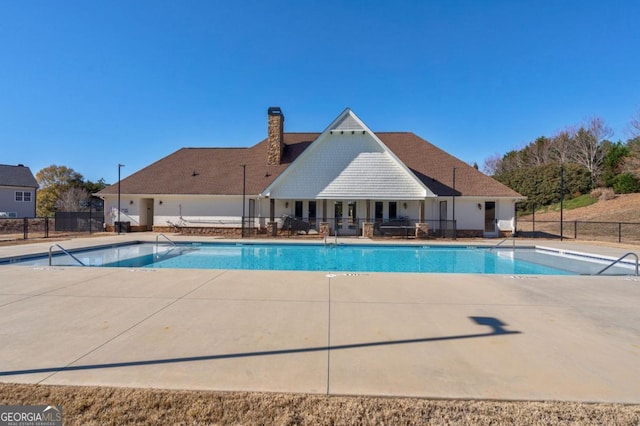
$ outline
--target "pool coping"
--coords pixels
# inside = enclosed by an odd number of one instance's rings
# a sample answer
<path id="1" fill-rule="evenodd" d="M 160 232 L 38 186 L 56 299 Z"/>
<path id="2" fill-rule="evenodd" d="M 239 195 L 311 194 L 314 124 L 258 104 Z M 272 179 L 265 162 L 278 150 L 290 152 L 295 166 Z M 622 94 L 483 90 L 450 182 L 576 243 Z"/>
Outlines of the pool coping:
<path id="1" fill-rule="evenodd" d="M 338 245 L 387 246 L 424 247 L 471 248 L 494 249 L 502 251 L 532 249 L 566 255 L 598 262 L 604 265 L 616 261 L 626 268 L 633 269 L 636 263 L 629 260 L 622 259 L 618 256 L 592 253 L 583 250 L 581 251 L 556 246 L 531 244 L 527 241 L 514 240 L 513 246 L 498 246 L 491 240 L 472 240 L 464 242 L 450 242 L 410 240 L 373 240 L 364 238 L 342 237 L 336 240 Z M 228 245 L 295 245 L 318 246 L 324 245 L 322 241 L 269 239 L 227 239 L 215 238 L 203 239 L 203 237 L 185 236 L 173 236 L 177 245 L 189 244 Z M 150 244 L 154 243 L 166 246 L 167 241 L 158 241 L 158 236 L 163 236 L 167 239 L 170 244 L 175 242 L 162 234 L 150 234 L 156 236 L 155 241 L 148 238 L 134 239 L 128 239 L 124 241 L 116 241 L 104 244 L 93 244 L 65 249 L 69 253 L 81 253 L 87 251 L 104 249 L 137 244 Z M 50 250 L 56 245 L 62 247 L 57 243 L 52 243 L 48 250 L 11 256 L 2 256 L 3 247 L 0 247 L 0 265 L 16 264 L 20 262 L 48 256 Z M 61 256 L 61 251 L 58 249 L 53 252 L 53 256 Z M 73 266 L 78 267 L 95 267 L 87 265 Z M 87 239 L 88 242 L 95 239 Z M 624 254 L 635 254 L 627 252 Z"/>

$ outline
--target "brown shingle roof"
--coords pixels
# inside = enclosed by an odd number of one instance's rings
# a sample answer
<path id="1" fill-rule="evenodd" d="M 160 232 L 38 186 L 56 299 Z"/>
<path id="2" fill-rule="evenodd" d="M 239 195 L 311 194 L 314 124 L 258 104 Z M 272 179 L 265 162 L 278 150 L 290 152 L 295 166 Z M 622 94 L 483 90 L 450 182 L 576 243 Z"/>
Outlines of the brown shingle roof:
<path id="1" fill-rule="evenodd" d="M 275 166 L 267 166 L 267 139 L 249 148 L 183 148 L 131 175 L 121 181 L 121 194 L 198 194 L 235 195 L 242 194 L 243 178 L 242 164 L 246 164 L 246 193 L 254 195 L 260 193 L 270 184 L 318 137 L 320 133 L 284 133 L 285 146 L 282 164 Z M 472 196 L 519 197 L 519 194 L 412 133 L 406 132 L 383 132 L 376 134 L 413 173 L 436 195 L 448 196 L 452 194 L 453 167 L 456 167 L 456 195 Z M 117 185 L 111 185 L 98 194 L 104 195 L 117 193 Z"/>
<path id="2" fill-rule="evenodd" d="M 455 185 L 456 195 L 467 196 L 500 197 L 522 197 L 521 195 L 494 179 L 485 175 L 473 167 L 451 155 L 414 134 L 410 132 L 394 133 L 375 133 L 380 139 L 429 189 L 437 195 L 450 196 L 453 192 L 453 168 L 456 168 L 455 176 L 456 180 Z"/>

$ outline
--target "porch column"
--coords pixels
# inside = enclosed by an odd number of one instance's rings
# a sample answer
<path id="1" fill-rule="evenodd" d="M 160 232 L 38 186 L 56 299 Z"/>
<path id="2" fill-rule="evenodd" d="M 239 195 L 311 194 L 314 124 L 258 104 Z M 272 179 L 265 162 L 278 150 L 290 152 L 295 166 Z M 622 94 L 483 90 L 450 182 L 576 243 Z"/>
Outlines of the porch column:
<path id="1" fill-rule="evenodd" d="M 366 202 L 366 220 L 367 222 L 371 222 L 371 200 L 367 199 Z"/>
<path id="2" fill-rule="evenodd" d="M 268 234 L 272 236 L 277 236 L 277 224 L 275 221 L 275 199 L 271 198 L 270 199 L 270 217 L 267 229 Z"/>
<path id="3" fill-rule="evenodd" d="M 419 203 L 419 218 L 420 222 L 424 222 L 425 220 L 425 200 L 421 200 Z"/>
<path id="4" fill-rule="evenodd" d="M 326 222 L 327 220 L 327 201 L 325 198 L 322 202 L 322 217 L 323 222 Z"/>
<path id="5" fill-rule="evenodd" d="M 271 198 L 270 199 L 270 221 L 273 222 L 275 221 L 275 199 Z"/>

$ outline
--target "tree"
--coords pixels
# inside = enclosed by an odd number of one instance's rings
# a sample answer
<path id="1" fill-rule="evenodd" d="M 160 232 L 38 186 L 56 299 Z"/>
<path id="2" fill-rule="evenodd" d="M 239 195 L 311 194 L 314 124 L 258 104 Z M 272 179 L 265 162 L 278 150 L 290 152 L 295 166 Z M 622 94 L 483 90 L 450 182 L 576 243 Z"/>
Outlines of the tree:
<path id="1" fill-rule="evenodd" d="M 534 205 L 547 205 L 560 200 L 560 166 L 557 164 L 545 164 L 547 165 L 525 167 L 502 174 L 497 179 L 514 190 L 527 197 L 526 202 L 520 204 L 529 210 Z M 569 163 L 564 166 L 564 194 L 566 199 L 573 198 L 575 195 L 587 193 L 591 185 L 589 172 L 584 167 L 574 164 Z"/>
<path id="2" fill-rule="evenodd" d="M 500 154 L 497 153 L 485 159 L 483 165 L 483 173 L 489 176 L 494 176 L 501 167 L 502 157 Z"/>
<path id="3" fill-rule="evenodd" d="M 601 173 L 604 155 L 601 145 L 602 142 L 613 134 L 612 130 L 605 124 L 604 120 L 596 116 L 587 120 L 587 121 L 577 132 L 573 138 L 573 143 L 574 149 L 571 160 L 587 169 L 591 176 L 592 188 L 594 187 Z"/>
<path id="4" fill-rule="evenodd" d="M 84 187 L 76 186 L 71 186 L 61 190 L 58 198 L 55 203 L 55 207 L 57 211 L 72 212 L 83 211 L 87 209 L 90 196 Z"/>
<path id="5" fill-rule="evenodd" d="M 39 171 L 36 175 L 36 179 L 41 187 L 37 192 L 36 207 L 38 217 L 52 216 L 56 208 L 56 203 L 63 191 L 72 187 L 84 187 L 83 178 L 81 174 L 68 167 L 64 166 L 51 165 Z"/>
<path id="6" fill-rule="evenodd" d="M 631 134 L 632 138 L 636 138 L 640 137 L 640 111 L 638 111 L 638 113 L 633 117 L 632 118 L 629 124 L 629 133 Z"/>
<path id="7" fill-rule="evenodd" d="M 636 137 L 627 141 L 626 145 L 629 151 L 629 155 L 625 158 L 622 167 L 622 171 L 630 173 L 640 178 L 640 136 Z"/>
<path id="8" fill-rule="evenodd" d="M 616 194 L 623 194 L 637 192 L 640 190 L 640 184 L 635 176 L 629 173 L 624 172 L 616 176 L 615 180 L 612 186 Z"/>
<path id="9" fill-rule="evenodd" d="M 576 132 L 576 130 L 572 128 L 567 128 L 561 131 L 551 138 L 550 158 L 555 161 L 561 164 L 565 164 L 569 162 L 572 155 L 572 150 L 573 138 Z"/>
<path id="10" fill-rule="evenodd" d="M 536 166 L 547 164 L 550 162 L 552 145 L 551 140 L 542 135 L 522 150 L 523 160 L 527 165 Z"/>
<path id="11" fill-rule="evenodd" d="M 602 149 L 604 153 L 602 177 L 602 183 L 607 187 L 612 187 L 617 177 L 622 171 L 622 167 L 626 158 L 631 154 L 628 146 L 619 141 L 620 142 L 613 143 L 609 141 L 604 141 L 602 144 Z"/>

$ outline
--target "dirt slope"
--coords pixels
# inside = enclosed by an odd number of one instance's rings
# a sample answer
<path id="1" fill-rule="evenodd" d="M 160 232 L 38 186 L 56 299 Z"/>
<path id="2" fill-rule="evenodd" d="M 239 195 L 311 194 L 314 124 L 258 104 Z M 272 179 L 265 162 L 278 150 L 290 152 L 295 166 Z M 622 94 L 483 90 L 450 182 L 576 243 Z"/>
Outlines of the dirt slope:
<path id="1" fill-rule="evenodd" d="M 604 199 L 586 207 L 563 211 L 563 219 L 567 221 L 622 222 L 640 222 L 640 193 L 619 195 L 613 199 L 604 201 Z M 547 220 L 551 221 L 560 219 L 560 211 L 555 212 L 536 213 L 535 218 L 541 221 Z M 530 215 L 521 218 L 525 220 L 532 220 Z"/>

